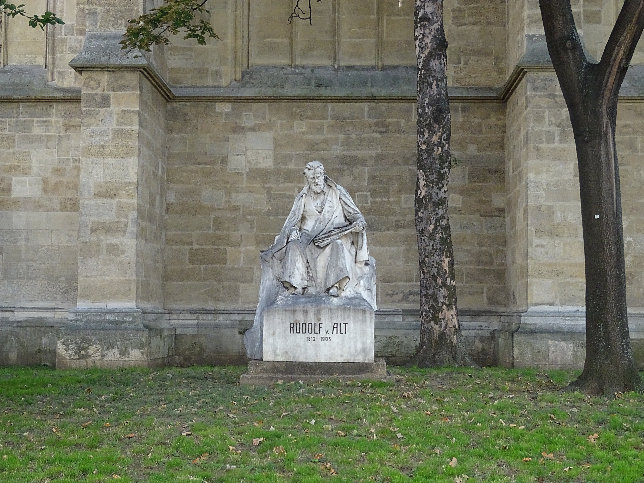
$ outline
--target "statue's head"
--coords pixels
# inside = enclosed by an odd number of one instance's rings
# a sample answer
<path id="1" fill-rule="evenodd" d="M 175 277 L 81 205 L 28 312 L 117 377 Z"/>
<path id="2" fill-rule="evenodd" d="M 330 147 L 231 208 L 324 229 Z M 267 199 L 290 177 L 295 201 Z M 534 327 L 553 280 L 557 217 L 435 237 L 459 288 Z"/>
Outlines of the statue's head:
<path id="1" fill-rule="evenodd" d="M 317 161 L 312 161 L 307 164 L 304 169 L 304 173 L 307 180 L 309 186 L 315 193 L 319 193 L 323 191 L 325 186 L 325 174 L 324 167 L 321 162 Z"/>

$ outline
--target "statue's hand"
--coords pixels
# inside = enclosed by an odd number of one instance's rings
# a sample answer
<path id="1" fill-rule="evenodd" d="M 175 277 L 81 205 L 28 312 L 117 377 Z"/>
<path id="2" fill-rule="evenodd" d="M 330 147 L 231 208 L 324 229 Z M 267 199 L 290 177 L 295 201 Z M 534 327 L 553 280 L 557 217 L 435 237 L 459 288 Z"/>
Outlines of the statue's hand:
<path id="1" fill-rule="evenodd" d="M 366 227 L 366 223 L 364 222 L 358 222 L 354 228 L 353 227 L 352 231 L 357 233 L 365 231 Z"/>
<path id="2" fill-rule="evenodd" d="M 289 233 L 288 241 L 298 240 L 300 239 L 301 235 L 298 229 L 297 228 L 293 228 L 290 234 Z"/>

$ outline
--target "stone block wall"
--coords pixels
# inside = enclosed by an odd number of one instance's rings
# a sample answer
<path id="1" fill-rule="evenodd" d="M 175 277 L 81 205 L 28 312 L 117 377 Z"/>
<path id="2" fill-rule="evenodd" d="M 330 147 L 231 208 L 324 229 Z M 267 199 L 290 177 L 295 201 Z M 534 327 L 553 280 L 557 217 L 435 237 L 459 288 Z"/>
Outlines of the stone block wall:
<path id="1" fill-rule="evenodd" d="M 166 202 L 166 157 L 167 153 L 166 138 L 166 100 L 148 80 L 140 75 L 139 79 L 140 97 L 140 108 L 129 112 L 129 122 L 131 127 L 138 129 L 139 151 L 139 162 L 137 178 L 136 253 L 137 306 L 141 308 L 163 308 L 163 254 L 165 238 L 164 225 L 164 214 Z"/>
<path id="2" fill-rule="evenodd" d="M 616 139 L 620 169 L 620 180 L 624 229 L 625 255 L 627 286 L 627 302 L 630 309 L 644 313 L 644 194 L 641 189 L 644 184 L 644 123 L 642 118 L 641 103 L 637 102 L 622 101 L 618 105 L 618 113 L 616 133 Z"/>
<path id="3" fill-rule="evenodd" d="M 574 140 L 567 110 L 555 75 L 551 72 L 535 73 L 527 74 L 508 102 L 507 116 L 508 122 L 507 192 L 508 208 L 508 281 L 513 293 L 511 300 L 517 307 L 548 306 L 580 307 L 584 305 L 585 282 L 578 173 Z M 642 241 L 639 234 L 644 227 L 641 214 L 644 208 L 637 188 L 644 180 L 642 171 L 637 166 L 641 156 L 642 124 L 638 104 L 625 100 L 618 104 L 617 147 L 621 168 L 623 216 L 624 220 L 629 302 L 629 306 L 635 308 L 642 306 L 641 256 Z"/>
<path id="4" fill-rule="evenodd" d="M 449 205 L 456 272 L 458 303 L 462 309 L 472 309 L 481 307 L 498 309 L 507 307 L 507 290 L 505 276 L 506 259 L 505 200 L 505 168 L 504 164 L 505 138 L 505 123 L 504 106 L 499 103 L 452 103 L 451 107 L 453 136 L 452 141 L 452 153 L 456 160 L 450 178 L 450 196 Z"/>
<path id="5" fill-rule="evenodd" d="M 505 0 L 447 0 L 444 4 L 444 19 L 446 35 L 448 42 L 448 61 L 447 72 L 449 85 L 457 86 L 498 86 L 504 83 L 506 76 L 506 49 L 506 4 L 512 3 Z M 413 8 L 409 13 L 413 21 Z"/>
<path id="6" fill-rule="evenodd" d="M 208 5 L 215 28 L 222 40 L 209 42 L 207 46 L 198 46 L 193 42 L 176 39 L 168 49 L 169 82 L 176 85 L 210 85 L 225 86 L 238 79 L 242 70 L 256 66 L 343 66 L 381 67 L 416 64 L 413 38 L 413 2 L 408 0 L 398 2 L 386 0 L 331 0 L 313 3 L 313 25 L 299 19 L 291 23 L 287 21 L 292 10 L 292 3 L 258 0 L 246 3 L 242 0 L 211 0 Z M 454 0 L 445 4 L 445 15 L 449 45 L 448 78 L 450 85 L 467 86 L 486 86 L 503 84 L 506 67 L 505 1 L 501 0 L 487 1 Z"/>
<path id="7" fill-rule="evenodd" d="M 224 305 L 250 308 L 256 304 L 259 278 L 259 250 L 269 246 L 285 221 L 295 196 L 304 185 L 303 166 L 316 158 L 325 164 L 328 174 L 350 192 L 366 216 L 372 249 L 381 277 L 381 300 L 385 303 L 399 303 L 409 306 L 417 306 L 415 235 L 413 224 L 413 201 L 415 137 L 414 104 L 320 103 L 233 103 L 171 103 L 168 114 L 168 197 L 166 223 L 166 307 L 220 307 Z"/>
<path id="8" fill-rule="evenodd" d="M 583 261 L 583 243 L 581 239 L 581 217 L 579 201 L 579 189 L 574 141 L 567 111 L 554 73 L 532 73 L 525 76 L 527 100 L 526 109 L 529 121 L 526 149 L 527 201 L 528 233 L 527 241 L 528 267 L 528 305 L 567 306 L 583 306 L 585 284 Z"/>
<path id="9" fill-rule="evenodd" d="M 165 276 L 166 308 L 235 306 L 249 308 L 256 304 L 259 279 L 259 250 L 269 247 L 285 220 L 294 198 L 304 184 L 303 165 L 316 159 L 324 163 L 329 176 L 349 191 L 367 219 L 370 249 L 378 264 L 379 307 L 418 308 L 418 285 L 416 239 L 414 223 L 415 147 L 415 103 L 260 103 L 170 103 L 168 114 L 168 145 Z M 451 197 L 459 293 L 463 307 L 502 307 L 505 299 L 504 182 L 504 121 L 502 105 L 458 104 L 454 108 L 454 144 L 459 163 L 453 173 Z"/>
<path id="10" fill-rule="evenodd" d="M 137 226 L 137 197 L 139 166 L 139 108 L 140 104 L 139 73 L 135 71 L 108 72 L 104 71 L 85 71 L 83 75 L 83 90 L 81 102 L 81 159 L 80 214 L 78 270 L 78 304 L 81 308 L 105 305 L 131 307 L 136 304 L 137 276 L 136 272 Z"/>
<path id="11" fill-rule="evenodd" d="M 245 1 L 235 0 L 209 0 L 205 7 L 211 12 L 210 20 L 219 39 L 209 39 L 206 45 L 199 45 L 192 39 L 185 40 L 178 36 L 174 38 L 172 44 L 164 48 L 167 65 L 167 81 L 173 85 L 222 86 L 229 85 L 240 71 L 242 34 L 242 27 L 245 33 L 247 26 L 242 23 Z"/>
<path id="12" fill-rule="evenodd" d="M 40 29 L 32 29 L 24 18 L 18 17 L 14 19 L 7 17 L 5 19 L 3 42 L 6 38 L 6 45 L 2 45 L 6 52 L 3 52 L 4 62 L 9 65 L 22 64 L 44 66 L 46 53 L 45 32 Z M 19 3 L 24 5 L 27 12 L 40 13 L 46 11 L 46 0 L 27 0 Z M 0 66 L 4 63 L 0 61 Z"/>
<path id="13" fill-rule="evenodd" d="M 527 258 L 527 243 L 528 229 L 527 206 L 527 152 L 525 148 L 527 143 L 530 120 L 530 114 L 526 111 L 527 101 L 527 88 L 525 83 L 520 83 L 506 103 L 506 149 L 505 172 L 506 218 L 506 254 L 507 258 L 506 273 L 506 281 L 508 288 L 508 308 L 521 311 L 527 309 L 527 285 L 528 281 Z"/>
<path id="14" fill-rule="evenodd" d="M 30 29 L 9 38 L 18 64 L 47 62 L 47 69 L 13 65 L 0 71 L 0 295 L 0 364 L 95 365 L 222 363 L 243 361 L 242 335 L 251 322 L 259 287 L 259 250 L 270 246 L 303 183 L 302 168 L 309 160 L 320 159 L 333 179 L 348 189 L 367 219 L 371 250 L 378 263 L 377 354 L 401 363 L 417 344 L 418 276 L 414 210 L 416 131 L 414 88 L 413 1 L 329 0 L 314 3 L 313 22 L 287 23 L 292 3 L 261 0 L 209 0 L 210 14 L 221 40 L 202 46 L 180 39 L 144 58 L 123 55 L 117 44 L 127 19 L 159 4 L 159 0 L 57 0 L 52 3 L 66 22 L 32 42 Z M 454 161 L 450 184 L 450 205 L 459 303 L 466 339 L 481 364 L 577 367 L 583 356 L 584 277 L 576 162 L 568 115 L 547 57 L 537 0 L 445 0 Z M 621 169 L 629 305 L 637 355 L 642 346 L 644 220 L 641 85 L 634 74 L 619 104 L 617 143 Z M 575 0 L 572 7 L 592 56 L 599 56 L 621 1 Z M 36 59 L 26 51 L 46 43 L 47 53 Z M 643 60 L 641 45 L 633 63 Z M 40 0 L 26 3 L 33 10 Z"/>
<path id="15" fill-rule="evenodd" d="M 75 304 L 77 287 L 77 243 L 79 200 L 80 107 L 77 102 L 1 102 L 0 108 L 0 297 L 4 306 L 69 306 Z"/>

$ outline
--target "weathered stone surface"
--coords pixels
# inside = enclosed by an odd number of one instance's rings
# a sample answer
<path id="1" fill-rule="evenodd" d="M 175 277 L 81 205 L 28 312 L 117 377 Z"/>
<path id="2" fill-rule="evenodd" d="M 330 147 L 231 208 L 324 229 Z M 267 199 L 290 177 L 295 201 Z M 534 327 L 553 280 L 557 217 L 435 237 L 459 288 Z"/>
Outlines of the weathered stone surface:
<path id="1" fill-rule="evenodd" d="M 174 329 L 167 328 L 157 317 L 150 317 L 139 310 L 79 310 L 72 312 L 69 323 L 60 328 L 56 343 L 56 368 L 79 368 L 100 367 L 111 368 L 137 366 L 163 366 L 169 364 L 174 351 Z"/>

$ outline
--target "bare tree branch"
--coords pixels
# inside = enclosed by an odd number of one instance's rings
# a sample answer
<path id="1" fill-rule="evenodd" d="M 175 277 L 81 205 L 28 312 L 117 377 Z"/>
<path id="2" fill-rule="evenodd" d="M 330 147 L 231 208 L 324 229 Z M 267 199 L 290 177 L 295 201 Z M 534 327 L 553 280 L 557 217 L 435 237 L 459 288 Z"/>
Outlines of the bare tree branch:
<path id="1" fill-rule="evenodd" d="M 300 5 L 300 0 L 296 0 L 296 3 L 291 14 L 288 19 L 288 23 L 292 23 L 293 19 L 308 20 L 310 25 L 312 25 L 312 13 L 311 0 L 308 0 L 308 14 Z M 322 0 L 317 0 L 318 4 Z"/>
<path id="2" fill-rule="evenodd" d="M 603 87 L 609 95 L 618 93 L 630 62 L 644 27 L 644 0 L 626 0 L 615 24 L 601 58 L 600 65 Z"/>

